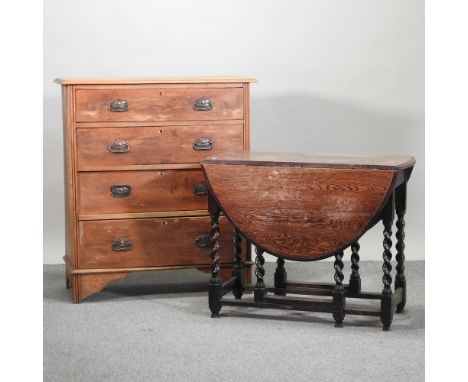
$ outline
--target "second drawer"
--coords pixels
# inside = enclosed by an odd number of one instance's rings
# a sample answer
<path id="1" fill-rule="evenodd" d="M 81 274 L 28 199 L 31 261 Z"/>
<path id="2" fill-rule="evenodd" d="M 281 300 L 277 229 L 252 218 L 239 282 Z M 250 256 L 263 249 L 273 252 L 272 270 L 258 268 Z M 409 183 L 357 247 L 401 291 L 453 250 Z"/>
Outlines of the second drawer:
<path id="1" fill-rule="evenodd" d="M 159 211 L 207 209 L 206 184 L 201 169 L 187 169 L 185 170 L 138 171 L 79 172 L 79 188 L 78 197 L 80 214 L 102 214 Z"/>
<path id="2" fill-rule="evenodd" d="M 168 163 L 197 163 L 206 157 L 226 152 L 243 152 L 243 124 L 223 124 L 221 125 L 171 126 L 158 127 L 90 128 L 77 129 L 77 137 L 78 171 L 103 166 L 120 166 Z"/>

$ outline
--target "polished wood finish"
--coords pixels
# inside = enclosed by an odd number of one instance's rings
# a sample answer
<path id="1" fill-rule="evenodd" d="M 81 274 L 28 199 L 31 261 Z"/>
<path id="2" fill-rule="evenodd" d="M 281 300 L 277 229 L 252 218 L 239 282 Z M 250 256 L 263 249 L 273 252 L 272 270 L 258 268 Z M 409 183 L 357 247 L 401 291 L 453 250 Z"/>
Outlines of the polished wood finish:
<path id="1" fill-rule="evenodd" d="M 197 163 L 212 153 L 221 153 L 227 151 L 243 151 L 243 123 L 234 125 L 169 126 L 161 127 L 102 128 L 88 129 L 77 129 L 77 143 L 78 165 L 79 170 L 102 166 L 117 166 L 140 165 L 157 163 L 162 164 Z M 212 149 L 198 151 L 193 149 L 193 142 L 200 138 L 210 138 L 213 142 Z M 128 145 L 130 151 L 123 153 L 113 153 L 107 147 L 116 141 L 125 141 Z"/>
<path id="2" fill-rule="evenodd" d="M 212 159 L 207 159 L 201 164 L 223 209 L 232 221 L 248 239 L 269 253 L 274 253 L 286 259 L 299 260 L 309 260 L 327 257 L 347 247 L 361 236 L 373 223 L 376 215 L 382 207 L 395 180 L 395 172 L 390 170 L 375 171 L 364 169 L 339 169 L 288 167 L 274 165 L 250 166 L 212 163 Z"/>
<path id="3" fill-rule="evenodd" d="M 182 170 L 136 171 L 79 172 L 79 187 L 78 194 L 80 215 L 91 214 L 130 213 L 152 211 L 196 210 L 207 209 L 207 195 L 195 195 L 194 188 L 200 184 L 206 184 L 202 173 L 198 169 Z M 119 197 L 111 192 L 111 188 L 116 185 L 124 185 L 130 187 L 128 196 Z"/>
<path id="4" fill-rule="evenodd" d="M 103 121 L 188 121 L 208 120 L 212 121 L 223 120 L 243 120 L 243 87 L 235 88 L 200 88 L 188 85 L 187 88 L 149 87 L 127 88 L 129 87 L 102 89 L 76 89 L 76 122 Z M 212 102 L 212 109 L 207 111 L 200 111 L 194 110 L 193 106 L 196 100 L 205 97 Z M 109 106 L 113 100 L 123 100 L 128 102 L 128 112 L 112 112 Z"/>
<path id="5" fill-rule="evenodd" d="M 273 308 L 332 313 L 336 327 L 342 327 L 346 314 L 379 316 L 384 330 L 388 331 L 392 323 L 394 311 L 402 312 L 406 301 L 406 280 L 404 274 L 404 217 L 406 209 L 406 187 L 415 162 L 414 158 L 405 156 L 363 157 L 354 158 L 344 163 L 343 157 L 325 156 L 323 162 L 317 163 L 318 156 L 283 154 L 276 155 L 250 153 L 243 155 L 229 155 L 207 158 L 201 163 L 210 189 L 208 196 L 212 222 L 223 212 L 233 224 L 237 236 L 242 235 L 256 245 L 256 285 L 243 285 L 243 290 L 255 292 L 253 300 L 230 300 L 223 297 L 231 290 L 235 292 L 238 287 L 232 279 L 223 284 L 216 282 L 217 266 L 222 260 L 222 246 L 217 238 L 212 267 L 213 277 L 209 287 L 209 305 L 213 317 L 219 317 L 219 310 L 225 305 L 264 308 Z M 380 220 L 383 224 L 383 288 L 382 293 L 362 292 L 359 271 L 359 238 Z M 287 281 L 283 259 L 300 260 L 318 260 L 334 255 L 335 284 L 299 283 Z M 264 282 L 264 251 L 278 257 L 274 288 L 267 287 Z M 397 283 L 392 290 L 392 227 L 397 210 Z M 343 251 L 351 246 L 352 270 L 349 285 L 343 284 Z M 380 309 L 348 304 L 347 298 L 380 300 Z M 318 295 L 326 298 L 320 300 L 285 296 L 289 293 L 299 295 Z"/>
<path id="6" fill-rule="evenodd" d="M 194 186 L 203 182 L 199 161 L 208 155 L 249 150 L 249 84 L 255 80 L 241 77 L 188 77 L 184 78 L 151 78 L 61 79 L 55 80 L 62 85 L 64 132 L 66 224 L 65 282 L 72 290 L 73 299 L 75 303 L 103 289 L 108 282 L 134 271 L 193 268 L 208 271 L 210 267 L 209 249 L 196 247 L 196 235 L 208 234 L 209 224 L 206 194 L 194 194 Z M 221 216 L 221 239 L 227 255 L 220 265 L 220 278 L 225 279 L 231 277 L 234 261 L 232 250 L 232 226 Z M 242 269 L 244 279 L 250 282 L 250 247 L 245 241 L 242 245 Z M 200 138 L 209 138 L 212 142 L 211 149 L 198 151 L 193 142 Z M 204 107 L 194 106 L 199 98 L 208 98 L 212 110 L 196 110 Z M 117 140 L 127 140 L 124 145 Z"/>

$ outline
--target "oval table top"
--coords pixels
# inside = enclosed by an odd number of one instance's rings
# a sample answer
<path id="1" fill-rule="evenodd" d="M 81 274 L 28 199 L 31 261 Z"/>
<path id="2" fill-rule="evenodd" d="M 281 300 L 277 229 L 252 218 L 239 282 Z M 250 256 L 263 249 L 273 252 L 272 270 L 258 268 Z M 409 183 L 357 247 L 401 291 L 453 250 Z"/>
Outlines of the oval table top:
<path id="1" fill-rule="evenodd" d="M 415 161 L 414 157 L 406 155 L 345 155 L 323 154 L 299 153 L 253 152 L 246 152 L 242 153 L 228 153 L 218 156 L 207 157 L 201 164 L 233 164 L 253 166 L 269 166 L 273 165 L 277 166 L 300 167 L 318 167 L 322 168 L 326 167 L 335 168 L 358 168 L 377 169 L 400 170 L 415 166 Z"/>
<path id="2" fill-rule="evenodd" d="M 228 154 L 206 158 L 201 164 L 211 192 L 228 219 L 247 239 L 267 252 L 290 260 L 316 260 L 331 256 L 349 246 L 378 221 L 379 215 L 395 188 L 408 180 L 415 162 L 414 157 L 401 155 L 358 156 L 252 152 L 241 154 Z"/>

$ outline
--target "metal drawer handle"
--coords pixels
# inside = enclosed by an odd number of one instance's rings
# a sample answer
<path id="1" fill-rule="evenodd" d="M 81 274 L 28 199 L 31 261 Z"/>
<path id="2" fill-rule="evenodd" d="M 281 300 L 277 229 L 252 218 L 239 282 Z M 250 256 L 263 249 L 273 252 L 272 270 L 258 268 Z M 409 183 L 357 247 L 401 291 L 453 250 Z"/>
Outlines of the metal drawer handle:
<path id="1" fill-rule="evenodd" d="M 133 248 L 133 244 L 131 240 L 124 238 L 118 238 L 113 241 L 112 246 L 112 250 L 118 252 L 127 252 L 132 250 Z"/>
<path id="2" fill-rule="evenodd" d="M 129 106 L 128 101 L 119 99 L 117 99 L 111 101 L 108 106 L 109 111 L 114 112 L 125 112 L 129 111 Z"/>
<path id="3" fill-rule="evenodd" d="M 198 236 L 195 241 L 196 245 L 201 248 L 208 247 L 210 244 L 211 239 L 209 234 L 204 234 L 199 236 Z"/>
<path id="4" fill-rule="evenodd" d="M 127 185 L 112 185 L 111 187 L 111 191 L 112 197 L 117 198 L 125 198 L 131 195 L 131 186 Z"/>
<path id="5" fill-rule="evenodd" d="M 214 142 L 209 138 L 203 137 L 201 137 L 193 141 L 193 146 L 194 150 L 199 151 L 207 150 L 211 150 Z"/>
<path id="6" fill-rule="evenodd" d="M 211 110 L 213 106 L 211 100 L 205 97 L 200 98 L 196 99 L 193 105 L 193 109 L 196 111 L 207 111 Z"/>
<path id="7" fill-rule="evenodd" d="M 194 185 L 193 189 L 193 193 L 196 195 L 200 196 L 207 195 L 208 191 L 208 185 L 205 183 L 204 182 Z"/>
<path id="8" fill-rule="evenodd" d="M 129 146 L 128 142 L 121 140 L 117 140 L 108 146 L 108 150 L 113 153 L 124 153 L 129 152 Z"/>

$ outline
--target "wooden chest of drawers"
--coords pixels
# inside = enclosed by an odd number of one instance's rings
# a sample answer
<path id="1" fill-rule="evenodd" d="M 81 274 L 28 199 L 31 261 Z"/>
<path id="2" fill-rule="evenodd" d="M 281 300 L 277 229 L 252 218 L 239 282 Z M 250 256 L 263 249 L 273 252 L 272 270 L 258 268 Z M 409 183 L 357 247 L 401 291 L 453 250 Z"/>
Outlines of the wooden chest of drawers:
<path id="1" fill-rule="evenodd" d="M 254 79 L 235 77 L 207 77 L 201 78 L 76 79 L 56 79 L 62 86 L 64 130 L 66 214 L 66 283 L 72 290 L 73 299 L 75 303 L 101 290 L 110 282 L 135 271 L 192 268 L 208 271 L 211 263 L 210 249 L 206 246 L 210 224 L 207 208 L 207 190 L 199 163 L 205 157 L 227 152 L 237 153 L 249 150 L 249 85 Z M 224 217 L 220 221 L 225 259 L 232 259 L 232 227 Z M 247 282 L 250 278 L 251 257 L 249 245 L 243 245 L 243 260 Z M 222 264 L 222 270 L 227 276 L 231 272 L 232 260 Z"/>

